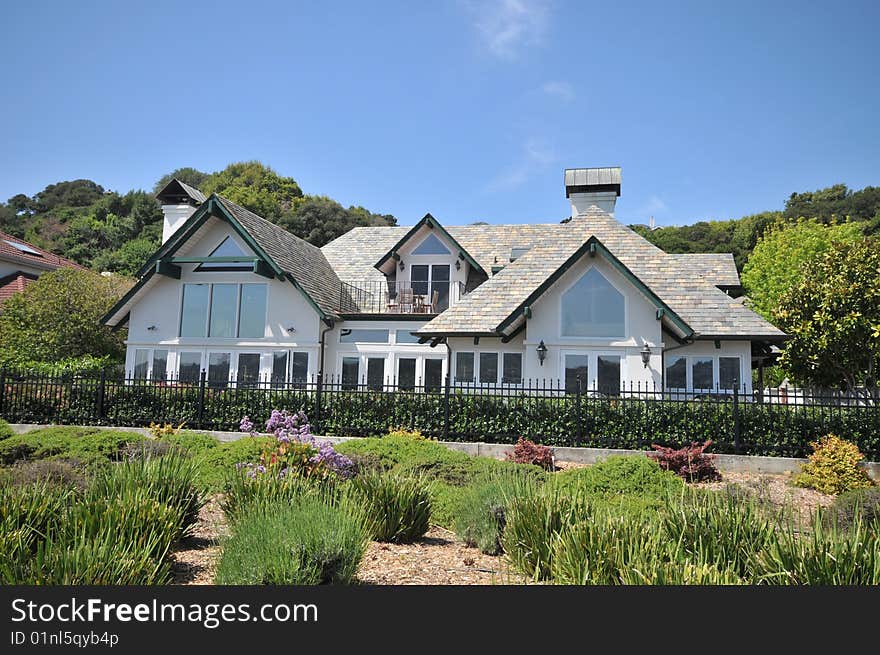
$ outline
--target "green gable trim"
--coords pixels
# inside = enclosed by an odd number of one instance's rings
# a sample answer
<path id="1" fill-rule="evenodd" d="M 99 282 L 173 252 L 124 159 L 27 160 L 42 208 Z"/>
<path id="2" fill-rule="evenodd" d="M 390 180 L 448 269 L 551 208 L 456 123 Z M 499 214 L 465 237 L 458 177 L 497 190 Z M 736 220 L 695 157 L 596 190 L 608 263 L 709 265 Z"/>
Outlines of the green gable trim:
<path id="1" fill-rule="evenodd" d="M 448 232 L 429 212 L 424 217 L 411 228 L 373 267 L 380 269 L 391 257 L 398 261 L 399 257 L 397 252 L 422 226 L 426 226 L 430 229 L 436 229 L 454 245 L 453 250 L 459 250 L 459 257 L 465 260 L 475 269 L 486 274 L 486 272 L 483 268 Z"/>
<path id="2" fill-rule="evenodd" d="M 595 236 L 591 236 L 579 249 L 555 271 L 512 312 L 495 330 L 501 333 L 519 319 L 525 307 L 532 305 L 542 295 L 568 270 L 585 254 L 589 252 L 592 257 L 597 253 L 601 255 L 620 273 L 652 302 L 658 310 L 664 310 L 664 315 L 687 337 L 695 334 L 689 325 L 679 316 L 604 246 Z"/>
<path id="3" fill-rule="evenodd" d="M 166 260 L 158 260 L 155 265 L 155 272 L 158 274 L 173 278 L 174 279 L 180 279 L 181 275 L 181 267 L 174 264 Z"/>
<path id="4" fill-rule="evenodd" d="M 212 263 L 252 263 L 257 261 L 261 261 L 260 258 L 245 256 L 220 256 L 216 257 L 209 256 L 205 257 L 171 257 L 170 262 L 175 264 Z"/>

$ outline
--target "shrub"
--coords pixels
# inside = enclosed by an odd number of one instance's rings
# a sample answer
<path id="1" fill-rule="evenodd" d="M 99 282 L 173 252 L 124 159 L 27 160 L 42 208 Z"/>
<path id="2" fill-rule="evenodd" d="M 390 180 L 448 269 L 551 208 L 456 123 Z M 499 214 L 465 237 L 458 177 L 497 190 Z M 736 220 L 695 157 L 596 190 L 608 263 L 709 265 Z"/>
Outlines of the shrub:
<path id="1" fill-rule="evenodd" d="M 4 480 L 14 486 L 20 486 L 43 482 L 52 487 L 72 487 L 79 491 L 85 490 L 86 480 L 81 463 L 74 460 L 52 460 L 20 461 L 4 471 Z"/>
<path id="2" fill-rule="evenodd" d="M 865 470 L 857 465 L 865 458 L 855 444 L 846 441 L 830 433 L 812 445 L 814 451 L 793 481 L 796 485 L 815 489 L 826 494 L 840 494 L 851 490 L 870 487 L 873 483 Z"/>
<path id="3" fill-rule="evenodd" d="M 668 493 L 680 491 L 684 486 L 681 480 L 671 472 L 663 471 L 656 462 L 644 456 L 613 456 L 588 467 L 568 470 L 554 475 L 550 483 L 564 491 L 583 493 L 591 497 L 599 496 L 636 495 L 665 499 Z"/>
<path id="4" fill-rule="evenodd" d="M 866 523 L 880 527 L 880 487 L 874 487 L 859 489 L 846 492 L 838 496 L 830 507 L 821 512 L 825 525 L 834 525 L 845 530 L 851 528 L 856 521 L 860 519 Z"/>
<path id="5" fill-rule="evenodd" d="M 101 465 L 111 461 L 119 460 L 127 444 L 140 442 L 145 439 L 141 435 L 131 432 L 72 426 L 53 426 L 10 437 L 0 441 L 0 464 L 7 466 L 21 460 L 31 460 L 51 458 L 60 459 L 75 459 L 87 466 Z"/>
<path id="6" fill-rule="evenodd" d="M 232 527 L 232 535 L 225 541 L 216 576 L 216 584 L 282 584 L 287 585 L 346 584 L 353 580 L 366 549 L 368 537 L 362 518 L 354 511 L 343 504 L 334 504 L 317 497 L 304 497 L 295 506 L 285 502 L 271 503 L 241 515 Z"/>
<path id="7" fill-rule="evenodd" d="M 148 429 L 155 440 L 179 434 L 185 422 L 182 422 L 176 426 L 171 423 L 158 424 L 153 422 L 151 422 Z"/>
<path id="8" fill-rule="evenodd" d="M 379 459 L 383 468 L 390 469 L 401 463 L 424 462 L 467 462 L 470 458 L 464 453 L 451 450 L 439 443 L 433 441 L 390 434 L 380 438 L 368 438 L 346 441 L 337 446 L 338 452 L 348 455 L 370 455 Z"/>
<path id="9" fill-rule="evenodd" d="M 512 451 L 508 453 L 507 460 L 520 464 L 530 464 L 538 466 L 551 472 L 554 468 L 554 458 L 552 449 L 546 446 L 540 445 L 522 437 L 520 437 Z"/>
<path id="10" fill-rule="evenodd" d="M 147 439 L 142 442 L 127 444 L 121 452 L 121 458 L 124 460 L 154 458 L 160 457 L 170 453 L 175 448 L 169 442 L 152 439 Z"/>
<path id="11" fill-rule="evenodd" d="M 670 497 L 667 510 L 662 516 L 662 525 L 670 541 L 678 544 L 692 561 L 710 565 L 719 570 L 728 570 L 745 579 L 752 579 L 755 571 L 754 557 L 772 541 L 776 527 L 783 523 L 783 516 L 771 513 L 756 501 L 744 498 L 741 494 L 689 491 L 676 498 Z"/>
<path id="12" fill-rule="evenodd" d="M 455 510 L 454 523 L 455 531 L 462 540 L 469 545 L 478 547 L 483 553 L 493 555 L 500 554 L 503 549 L 501 540 L 506 523 L 509 505 L 515 498 L 533 493 L 536 487 L 533 477 L 513 471 L 507 471 L 490 476 L 484 482 L 465 488 Z"/>
<path id="13" fill-rule="evenodd" d="M 222 491 L 229 474 L 239 462 L 256 462 L 263 451 L 274 443 L 274 439 L 270 437 L 246 437 L 230 442 L 222 443 L 209 435 L 182 433 L 166 441 L 184 448 L 198 457 L 200 482 L 213 491 Z"/>
<path id="14" fill-rule="evenodd" d="M 859 517 L 847 531 L 835 526 L 824 526 L 821 517 L 816 516 L 811 534 L 804 535 L 792 527 L 776 531 L 774 540 L 756 557 L 761 581 L 773 584 L 848 585 L 880 585 L 880 531 L 871 528 Z"/>
<path id="15" fill-rule="evenodd" d="M 391 427 L 385 437 L 420 440 L 426 440 L 426 437 L 418 430 L 409 430 L 403 427 Z"/>
<path id="16" fill-rule="evenodd" d="M 0 440 L 2 440 L 15 435 L 14 431 L 12 429 L 6 421 L 0 418 Z"/>
<path id="17" fill-rule="evenodd" d="M 424 535 L 428 531 L 431 511 L 431 500 L 429 492 L 423 481 L 416 478 L 406 478 L 390 474 L 367 474 L 353 479 L 350 484 L 352 498 L 363 506 L 370 534 L 374 540 L 383 542 L 408 543 Z"/>
<path id="18" fill-rule="evenodd" d="M 321 492 L 328 493 L 326 480 L 319 485 L 313 480 L 295 476 L 278 477 L 268 476 L 249 476 L 246 469 L 240 468 L 229 472 L 225 481 L 224 492 L 220 505 L 230 522 L 237 520 L 241 515 L 250 511 L 252 507 L 281 504 L 296 504 L 304 495 L 315 495 Z"/>
<path id="19" fill-rule="evenodd" d="M 0 485 L 0 535 L 16 535 L 21 544 L 34 545 L 52 531 L 61 519 L 64 510 L 73 501 L 74 493 L 72 489 L 59 489 L 43 481 L 19 486 Z M 5 552 L 3 557 L 8 557 L 11 553 Z"/>
<path id="20" fill-rule="evenodd" d="M 714 463 L 714 456 L 704 452 L 712 444 L 710 439 L 701 444 L 694 442 L 689 445 L 677 449 L 653 444 L 652 446 L 656 452 L 647 455 L 659 463 L 661 468 L 674 473 L 688 482 L 716 481 L 721 477 Z"/>
<path id="21" fill-rule="evenodd" d="M 728 569 L 721 569 L 710 564 L 697 564 L 687 561 L 683 562 L 658 560 L 652 560 L 644 564 L 620 569 L 620 579 L 622 584 L 631 585 L 726 585 L 742 585 L 747 583 L 732 571 Z"/>
<path id="22" fill-rule="evenodd" d="M 554 543 L 558 536 L 588 514 L 589 508 L 581 496 L 562 493 L 558 487 L 549 486 L 538 491 L 511 499 L 506 516 L 506 524 L 502 538 L 502 546 L 512 565 L 521 572 L 537 580 L 545 580 L 551 577 Z"/>
<path id="23" fill-rule="evenodd" d="M 180 453 L 171 453 L 162 457 L 152 458 L 148 457 L 130 460 L 116 465 L 109 470 L 101 472 L 93 481 L 88 491 L 88 498 L 138 498 L 137 493 L 143 493 L 155 501 L 176 511 L 179 520 L 177 538 L 186 535 L 198 519 L 199 512 L 205 501 L 202 488 L 197 479 L 197 464 L 193 459 Z"/>

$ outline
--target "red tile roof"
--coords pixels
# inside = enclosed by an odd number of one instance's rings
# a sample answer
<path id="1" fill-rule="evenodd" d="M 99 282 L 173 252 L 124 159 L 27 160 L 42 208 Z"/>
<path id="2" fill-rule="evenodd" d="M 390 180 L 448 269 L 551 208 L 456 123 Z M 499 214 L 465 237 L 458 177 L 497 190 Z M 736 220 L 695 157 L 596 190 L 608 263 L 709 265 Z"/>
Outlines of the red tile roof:
<path id="1" fill-rule="evenodd" d="M 36 275 L 26 273 L 19 271 L 0 278 L 0 308 L 6 300 L 16 293 L 23 291 L 27 285 L 37 279 Z"/>
<path id="2" fill-rule="evenodd" d="M 35 266 L 49 270 L 64 267 L 83 269 L 84 267 L 68 259 L 56 255 L 50 252 L 4 232 L 0 231 L 0 260 L 10 260 L 22 263 L 31 263 Z M 33 252 L 28 252 L 17 247 L 12 244 L 18 244 Z"/>

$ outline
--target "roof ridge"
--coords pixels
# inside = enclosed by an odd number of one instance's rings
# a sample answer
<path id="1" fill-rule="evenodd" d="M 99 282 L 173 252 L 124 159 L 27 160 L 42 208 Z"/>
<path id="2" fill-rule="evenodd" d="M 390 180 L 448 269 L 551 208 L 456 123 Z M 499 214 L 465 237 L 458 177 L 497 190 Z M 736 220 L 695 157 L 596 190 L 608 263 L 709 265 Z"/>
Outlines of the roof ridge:
<path id="1" fill-rule="evenodd" d="M 214 195 L 223 202 L 228 204 L 248 214 L 252 217 L 259 220 L 271 229 L 282 233 L 289 237 L 297 240 L 312 249 L 320 251 L 320 247 L 314 245 L 302 238 L 279 225 L 232 201 L 225 197 L 215 193 Z"/>

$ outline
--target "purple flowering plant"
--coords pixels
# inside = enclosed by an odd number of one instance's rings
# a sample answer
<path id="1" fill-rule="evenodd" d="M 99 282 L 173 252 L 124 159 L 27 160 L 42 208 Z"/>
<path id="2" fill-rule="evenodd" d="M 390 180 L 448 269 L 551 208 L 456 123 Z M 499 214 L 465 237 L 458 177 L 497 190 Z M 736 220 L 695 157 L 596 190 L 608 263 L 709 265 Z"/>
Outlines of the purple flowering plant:
<path id="1" fill-rule="evenodd" d="M 274 409 L 266 423 L 266 432 L 275 436 L 277 443 L 263 451 L 258 464 L 250 463 L 238 463 L 237 468 L 247 470 L 247 475 L 253 479 L 266 474 L 282 479 L 290 475 L 297 475 L 322 479 L 337 477 L 345 479 L 352 477 L 354 470 L 353 462 L 347 457 L 336 452 L 330 442 L 318 442 L 312 434 L 306 414 L 302 411 L 292 413 L 287 410 Z M 254 423 L 249 417 L 245 415 L 240 424 L 241 431 L 248 432 L 254 437 L 258 436 Z"/>

